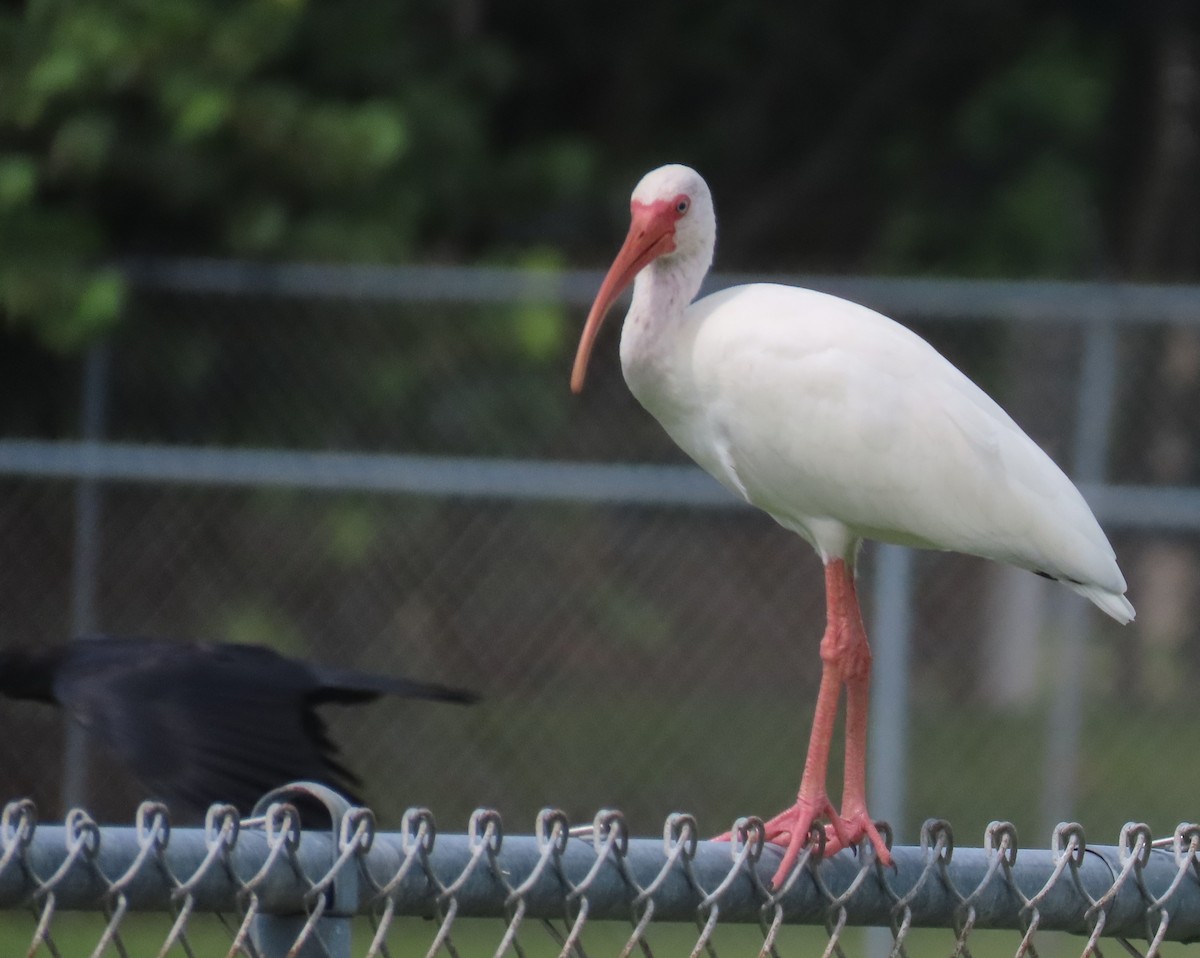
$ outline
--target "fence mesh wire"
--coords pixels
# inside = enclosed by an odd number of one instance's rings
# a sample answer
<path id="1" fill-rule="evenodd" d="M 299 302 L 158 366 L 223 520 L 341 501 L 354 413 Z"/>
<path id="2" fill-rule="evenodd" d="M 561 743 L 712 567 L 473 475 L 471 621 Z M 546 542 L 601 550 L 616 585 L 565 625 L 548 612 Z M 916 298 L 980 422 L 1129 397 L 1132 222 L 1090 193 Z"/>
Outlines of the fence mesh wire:
<path id="1" fill-rule="evenodd" d="M 572 829 L 559 809 L 539 812 L 533 836 L 505 836 L 499 813 L 483 808 L 472 814 L 467 834 L 439 835 L 429 809 L 408 809 L 397 834 L 378 831 L 371 811 L 331 802 L 331 832 L 301 831 L 286 789 L 265 800 L 259 816 L 242 822 L 229 805 L 210 808 L 204 829 L 171 829 L 167 807 L 150 801 L 139 808 L 135 828 L 102 828 L 82 809 L 72 809 L 62 826 L 39 825 L 32 801 L 10 802 L 0 824 L 0 908 L 26 908 L 30 919 L 0 921 L 5 954 L 47 948 L 52 954 L 221 954 L 274 958 L 285 955 L 373 956 L 403 953 L 584 956 L 592 953 L 653 955 L 664 926 L 677 921 L 692 925 L 690 954 L 721 954 L 719 928 L 739 923 L 757 926 L 757 953 L 776 957 L 790 953 L 786 925 L 808 924 L 825 954 L 843 954 L 858 924 L 889 929 L 883 954 L 925 953 L 921 927 L 942 927 L 946 954 L 1001 953 L 987 929 L 1008 929 L 1003 954 L 1035 955 L 1062 930 L 1075 935 L 1072 954 L 1097 955 L 1110 938 L 1130 954 L 1161 955 L 1166 943 L 1200 938 L 1200 826 L 1182 823 L 1171 837 L 1156 842 L 1145 824 L 1127 823 L 1116 846 L 1089 846 L 1078 824 L 1064 823 L 1055 829 L 1050 850 L 1020 849 L 1011 823 L 991 822 L 982 848 L 956 847 L 950 824 L 935 819 L 922 826 L 919 847 L 896 847 L 894 869 L 877 864 L 868 845 L 823 861 L 818 850 L 807 851 L 779 890 L 766 882 L 781 852 L 763 843 L 760 819 L 739 819 L 730 842 L 701 842 L 691 815 L 669 815 L 661 841 L 631 838 L 621 812 L 600 811 L 590 826 Z M 63 918 L 74 908 L 104 914 L 87 932 Z M 221 915 L 223 933 L 202 923 L 205 914 Z M 750 953 L 745 938 L 724 953 Z M 168 916 L 153 928 L 142 912 Z M 665 953 L 682 953 L 675 935 Z M 423 927 L 404 922 L 405 917 L 424 917 Z M 311 796 L 311 786 L 295 786 L 294 793 Z M 481 928 L 470 919 L 496 918 Z"/>
<path id="2" fill-rule="evenodd" d="M 754 511 L 210 485 L 100 482 L 99 563 L 87 626 L 103 631 L 262 642 L 294 655 L 474 686 L 485 700 L 469 711 L 399 701 L 328 712 L 333 734 L 366 782 L 366 798 L 386 822 L 418 803 L 460 822 L 482 803 L 524 822 L 550 804 L 577 821 L 599 805 L 622 808 L 634 833 L 650 833 L 672 808 L 691 808 L 708 835 L 743 813 L 773 814 L 795 795 L 815 691 L 822 609 L 820 569 L 807 546 Z M 185 446 L 414 453 L 547 460 L 682 463 L 679 453 L 629 395 L 619 375 L 614 337 L 601 342 L 585 396 L 571 398 L 565 384 L 582 309 L 554 302 L 455 303 L 452 285 L 426 304 L 338 295 L 221 294 L 184 289 L 143 288 L 111 343 L 101 434 L 105 440 Z M 1054 587 L 969 558 L 921 552 L 916 558 L 908 815 L 893 823 L 900 841 L 914 841 L 926 816 L 944 816 L 975 835 L 998 817 L 1041 835 L 1064 816 L 1111 835 L 1132 818 L 1162 834 L 1195 815 L 1195 784 L 1166 754 L 1196 754 L 1200 731 L 1190 717 L 1200 654 L 1194 635 L 1198 554 L 1195 528 L 1109 527 L 1140 617 L 1125 630 L 1092 616 L 1083 680 L 1082 740 L 1069 807 L 1046 808 L 1045 734 L 1061 683 Z M 1106 473 L 1112 481 L 1192 487 L 1200 476 L 1194 400 L 1200 391 L 1200 335 L 1194 323 L 1146 323 L 1118 314 L 1120 372 Z M 927 320 L 919 301 L 898 314 L 924 334 L 1002 402 L 1068 469 L 1082 349 L 1079 326 L 1006 321 L 1002 305 L 992 321 Z M 5 642 L 42 646 L 67 641 L 80 625 L 73 579 L 78 484 L 58 477 L 0 476 L 0 584 Z M 81 360 L 47 354 L 14 337 L 3 357 L 3 438 L 73 439 L 81 436 Z M 3 702 L 0 794 L 33 796 L 40 808 L 62 813 L 62 720 L 37 704 Z M 128 821 L 143 794 L 121 771 L 93 752 L 83 801 L 98 821 Z"/>

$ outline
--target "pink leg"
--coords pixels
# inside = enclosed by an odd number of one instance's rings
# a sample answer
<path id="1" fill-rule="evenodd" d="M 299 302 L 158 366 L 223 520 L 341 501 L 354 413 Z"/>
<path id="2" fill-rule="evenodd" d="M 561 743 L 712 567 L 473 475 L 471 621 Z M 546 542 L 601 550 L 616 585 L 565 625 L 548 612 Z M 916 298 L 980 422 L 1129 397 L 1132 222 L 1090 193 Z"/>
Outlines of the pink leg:
<path id="1" fill-rule="evenodd" d="M 796 804 L 766 823 L 766 840 L 787 845 L 785 855 L 771 883 L 780 888 L 806 843 L 814 823 L 821 818 L 828 818 L 826 854 L 856 844 L 864 835 L 869 837 L 881 862 L 890 866 L 892 859 L 867 812 L 865 793 L 865 755 L 871 655 L 863 626 L 853 580 L 853 571 L 844 560 L 836 559 L 826 564 L 827 628 L 821 643 L 823 672 L 805 766 Z M 847 686 L 846 758 L 842 815 L 832 808 L 826 789 L 827 768 L 841 684 Z"/>
<path id="2" fill-rule="evenodd" d="M 878 859 L 885 865 L 892 865 L 892 857 L 866 808 L 866 754 L 871 656 L 851 575 L 848 585 L 852 605 L 847 625 L 853 637 L 843 650 L 843 677 L 847 690 L 846 746 L 840 837 L 844 834 L 852 840 L 826 844 L 829 853 L 868 837 L 875 849 Z"/>

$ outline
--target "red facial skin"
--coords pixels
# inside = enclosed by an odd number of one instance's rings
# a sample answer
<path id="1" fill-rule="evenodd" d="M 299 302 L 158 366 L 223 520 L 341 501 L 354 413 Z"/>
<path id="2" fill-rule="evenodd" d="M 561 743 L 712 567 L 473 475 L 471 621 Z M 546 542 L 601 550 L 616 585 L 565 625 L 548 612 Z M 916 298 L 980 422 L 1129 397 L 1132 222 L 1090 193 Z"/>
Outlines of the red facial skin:
<path id="1" fill-rule="evenodd" d="M 589 313 L 579 344 L 571 378 L 571 391 L 577 395 L 583 388 L 589 358 L 598 332 L 613 303 L 632 282 L 639 272 L 655 259 L 676 249 L 674 228 L 690 207 L 690 199 L 683 193 L 671 199 L 642 203 L 634 200 L 631 204 L 631 225 L 626 238 L 603 282 Z"/>

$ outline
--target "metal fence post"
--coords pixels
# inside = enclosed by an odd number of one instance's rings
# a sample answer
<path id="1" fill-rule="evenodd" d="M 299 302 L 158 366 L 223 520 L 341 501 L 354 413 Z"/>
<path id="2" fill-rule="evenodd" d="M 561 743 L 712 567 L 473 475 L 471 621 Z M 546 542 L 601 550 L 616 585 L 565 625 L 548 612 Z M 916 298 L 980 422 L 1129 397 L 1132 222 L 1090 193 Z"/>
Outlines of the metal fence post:
<path id="1" fill-rule="evenodd" d="M 71 640 L 77 639 L 96 628 L 96 592 L 100 547 L 100 528 L 102 508 L 102 490 L 100 481 L 84 476 L 76 484 L 75 509 L 76 514 L 71 587 Z M 84 361 L 80 418 L 81 439 L 85 448 L 98 446 L 105 433 L 110 372 L 110 346 L 103 341 L 90 346 Z M 61 800 L 64 809 L 84 805 L 88 762 L 85 731 L 72 721 L 67 726 L 64 754 L 64 770 Z"/>
<path id="2" fill-rule="evenodd" d="M 872 634 L 874 653 L 873 701 L 871 705 L 871 727 L 869 733 L 869 793 L 873 814 L 892 823 L 897 842 L 902 839 L 907 787 L 909 655 L 912 613 L 912 551 L 902 546 L 879 545 L 876 552 Z"/>
<path id="3" fill-rule="evenodd" d="M 1040 819 L 1042 827 L 1048 831 L 1056 822 L 1071 818 L 1076 789 L 1076 772 L 1082 724 L 1084 673 L 1086 662 L 1085 645 L 1089 632 L 1089 613 L 1082 599 L 1061 589 L 1054 619 L 1059 635 L 1058 655 L 1052 673 L 1054 692 L 1047 722 L 1047 744 L 1044 763 Z M 1117 329 L 1113 317 L 1105 316 L 1084 328 L 1084 353 L 1081 367 L 1073 449 L 1074 479 L 1078 484 L 1100 485 L 1106 472 L 1117 377 Z"/>
<path id="4" fill-rule="evenodd" d="M 352 951 L 351 919 L 347 917 L 323 917 L 318 920 L 315 934 L 307 938 L 298 950 L 292 950 L 307 921 L 306 915 L 278 916 L 261 914 L 255 917 L 252 936 L 257 953 L 263 958 L 350 958 Z"/>
<path id="5" fill-rule="evenodd" d="M 318 885 L 328 878 L 327 888 L 313 890 L 324 897 L 324 910 L 302 943 L 296 946 L 310 921 L 309 914 L 276 915 L 260 913 L 254 917 L 251 936 L 260 958 L 350 958 L 352 951 L 352 920 L 359 906 L 359 886 L 357 862 L 338 868 L 343 820 L 352 806 L 343 796 L 323 785 L 305 782 L 291 784 L 270 792 L 257 803 L 251 816 L 269 815 L 273 804 L 286 803 L 301 807 L 310 814 L 314 806 L 321 807 L 330 815 L 333 843 L 327 874 L 307 876 Z"/>
<path id="6" fill-rule="evenodd" d="M 902 839 L 907 804 L 908 706 L 912 612 L 912 550 L 899 546 L 880 544 L 875 552 L 871 639 L 874 651 L 874 671 L 868 747 L 868 787 L 871 812 L 892 825 L 897 843 Z M 893 951 L 893 937 L 886 928 L 867 928 L 866 954 L 887 955 Z"/>

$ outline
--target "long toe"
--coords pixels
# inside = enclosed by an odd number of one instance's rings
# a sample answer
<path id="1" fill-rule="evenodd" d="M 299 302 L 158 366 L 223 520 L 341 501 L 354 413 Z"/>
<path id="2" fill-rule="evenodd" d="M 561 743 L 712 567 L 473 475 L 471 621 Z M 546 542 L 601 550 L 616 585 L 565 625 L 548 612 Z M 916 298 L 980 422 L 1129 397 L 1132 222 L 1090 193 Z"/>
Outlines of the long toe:
<path id="1" fill-rule="evenodd" d="M 893 866 L 893 858 L 887 845 L 870 816 L 865 812 L 848 817 L 838 816 L 831 819 L 833 824 L 826 827 L 826 857 L 846 848 L 856 847 L 865 836 L 870 842 L 875 852 L 877 860 L 886 867 Z"/>
<path id="2" fill-rule="evenodd" d="M 801 853 L 808 843 L 815 823 L 822 817 L 826 817 L 832 822 L 839 822 L 836 811 L 826 797 L 822 796 L 814 800 L 798 800 L 796 804 L 765 822 L 764 831 L 766 840 L 774 844 L 786 846 L 784 856 L 770 882 L 773 889 L 781 888 L 794 867 Z"/>

